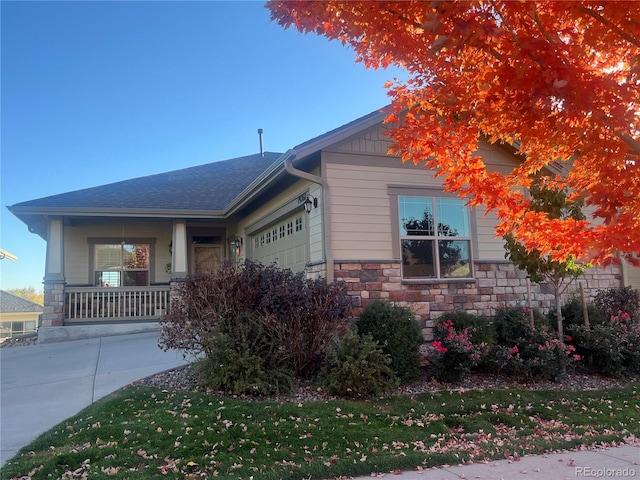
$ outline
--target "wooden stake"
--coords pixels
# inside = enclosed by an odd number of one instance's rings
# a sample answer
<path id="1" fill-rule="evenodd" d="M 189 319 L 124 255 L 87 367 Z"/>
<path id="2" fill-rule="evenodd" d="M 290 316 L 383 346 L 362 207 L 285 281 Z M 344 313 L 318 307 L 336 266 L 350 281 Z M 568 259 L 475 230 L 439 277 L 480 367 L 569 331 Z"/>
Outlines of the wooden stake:
<path id="1" fill-rule="evenodd" d="M 527 296 L 527 300 L 529 312 L 529 317 L 530 325 L 532 329 L 535 328 L 534 321 L 534 317 L 532 305 L 531 292 L 531 283 L 529 278 L 526 278 Z"/>
<path id="2" fill-rule="evenodd" d="M 583 313 L 583 319 L 585 327 L 588 329 L 590 328 L 590 324 L 589 320 L 588 311 L 583 285 L 581 282 L 579 285 L 580 289 L 580 293 L 582 305 Z"/>

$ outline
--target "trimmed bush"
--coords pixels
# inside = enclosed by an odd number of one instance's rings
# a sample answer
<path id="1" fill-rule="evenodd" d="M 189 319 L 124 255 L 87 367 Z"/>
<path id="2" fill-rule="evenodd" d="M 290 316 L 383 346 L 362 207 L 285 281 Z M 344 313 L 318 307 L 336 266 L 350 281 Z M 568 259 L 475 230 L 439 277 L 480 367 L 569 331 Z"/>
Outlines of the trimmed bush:
<path id="1" fill-rule="evenodd" d="M 558 339 L 556 333 L 545 316 L 537 312 L 534 316 L 535 328 L 531 327 L 529 319 L 529 310 L 525 307 L 507 307 L 499 310 L 494 318 L 497 336 L 497 345 L 491 353 L 492 361 L 497 367 L 511 374 L 557 381 L 565 375 L 568 367 L 572 365 L 577 358 L 573 345 L 568 345 Z"/>
<path id="2" fill-rule="evenodd" d="M 477 365 L 488 350 L 488 346 L 484 343 L 479 345 L 473 343 L 471 339 L 471 332 L 469 328 L 456 328 L 453 320 L 449 318 L 437 324 L 434 330 L 434 340 L 431 344 L 436 350 L 432 357 L 430 370 L 435 379 L 441 382 L 456 382 L 461 380 L 469 374 L 473 368 Z M 457 316 L 458 321 L 465 317 Z"/>
<path id="3" fill-rule="evenodd" d="M 573 336 L 572 340 L 576 347 L 577 352 L 583 357 L 585 366 L 592 371 L 611 377 L 622 377 L 640 373 L 640 323 L 625 312 L 619 315 L 615 315 L 601 324 L 594 325 L 588 329 L 583 326 L 577 326 L 572 332 Z"/>
<path id="4" fill-rule="evenodd" d="M 393 305 L 387 301 L 375 301 L 365 308 L 356 324 L 357 332 L 361 335 L 371 335 L 373 339 L 379 343 L 384 352 L 390 356 L 391 360 L 390 367 L 402 383 L 408 383 L 414 380 L 419 376 L 420 368 L 419 347 L 424 341 L 421 330 L 411 311 L 407 308 Z"/>
<path id="5" fill-rule="evenodd" d="M 213 390 L 219 390 L 238 395 L 265 395 L 290 392 L 295 382 L 293 372 L 288 369 L 281 353 L 270 339 L 261 320 L 251 313 L 241 313 L 233 319 L 223 318 L 216 327 L 216 333 L 207 336 L 209 354 L 198 363 L 198 378 L 200 385 Z"/>
<path id="6" fill-rule="evenodd" d="M 359 335 L 354 329 L 350 329 L 342 338 L 339 345 L 329 353 L 326 364 L 322 374 L 322 383 L 326 391 L 330 394 L 345 397 L 361 397 L 380 396 L 398 385 L 397 378 L 390 366 L 391 358 L 369 334 Z"/>
<path id="7" fill-rule="evenodd" d="M 286 373 L 302 379 L 312 378 L 318 374 L 333 340 L 346 328 L 352 305 L 344 284 L 335 283 L 329 284 L 323 279 L 308 280 L 304 274 L 248 261 L 241 265 L 226 263 L 214 273 L 187 278 L 179 289 L 179 295 L 172 299 L 170 310 L 162 323 L 161 348 L 182 350 L 184 355 L 211 359 L 215 363 L 202 367 L 212 375 L 222 375 L 219 369 L 213 367 L 223 361 L 245 364 L 263 355 L 266 347 L 261 343 L 266 342 L 270 352 L 277 352 L 278 366 L 266 361 L 264 368 L 282 368 Z M 250 384 L 248 373 L 234 372 L 234 365 L 226 365 L 225 380 L 218 378 L 211 379 L 212 385 L 224 385 L 234 391 L 245 391 L 244 387 L 239 386 L 241 376 Z M 255 383 L 270 385 L 274 376 L 261 377 L 262 365 L 248 370 L 256 375 Z M 242 328 L 231 328 L 237 319 L 241 319 Z M 270 387 L 258 388 L 267 392 Z"/>
<path id="8" fill-rule="evenodd" d="M 593 301 L 594 304 L 606 319 L 626 313 L 633 319 L 639 320 L 640 314 L 640 291 L 627 287 L 617 287 L 599 291 Z"/>

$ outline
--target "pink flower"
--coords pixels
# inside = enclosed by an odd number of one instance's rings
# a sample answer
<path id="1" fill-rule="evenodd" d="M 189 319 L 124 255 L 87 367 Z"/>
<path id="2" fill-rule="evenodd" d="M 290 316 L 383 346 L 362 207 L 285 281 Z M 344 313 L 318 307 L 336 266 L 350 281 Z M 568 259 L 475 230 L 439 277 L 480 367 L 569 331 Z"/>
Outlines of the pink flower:
<path id="1" fill-rule="evenodd" d="M 433 347 L 437 349 L 435 350 L 439 353 L 445 353 L 449 350 L 441 344 L 443 343 L 439 341 L 433 341 L 432 344 Z"/>
<path id="2" fill-rule="evenodd" d="M 568 335 L 564 338 L 566 338 L 566 341 L 570 342 L 572 341 L 572 337 Z"/>
<path id="3" fill-rule="evenodd" d="M 573 354 L 573 358 L 575 361 L 579 361 L 581 358 L 581 356 L 577 354 L 575 354 L 574 356 Z"/>
<path id="4" fill-rule="evenodd" d="M 517 346 L 513 346 L 511 350 L 515 353 L 518 353 L 519 351 L 518 347 Z"/>

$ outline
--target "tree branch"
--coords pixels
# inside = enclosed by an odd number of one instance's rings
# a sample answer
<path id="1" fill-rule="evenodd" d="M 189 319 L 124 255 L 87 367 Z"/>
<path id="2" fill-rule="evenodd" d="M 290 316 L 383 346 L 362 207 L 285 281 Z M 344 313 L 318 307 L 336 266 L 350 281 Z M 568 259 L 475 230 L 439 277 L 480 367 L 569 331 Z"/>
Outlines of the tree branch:
<path id="1" fill-rule="evenodd" d="M 599 22 L 608 27 L 622 38 L 626 40 L 633 45 L 640 48 L 640 41 L 629 34 L 625 32 L 619 27 L 600 15 L 594 11 L 586 7 L 580 7 L 579 10 L 584 13 L 590 16 Z"/>

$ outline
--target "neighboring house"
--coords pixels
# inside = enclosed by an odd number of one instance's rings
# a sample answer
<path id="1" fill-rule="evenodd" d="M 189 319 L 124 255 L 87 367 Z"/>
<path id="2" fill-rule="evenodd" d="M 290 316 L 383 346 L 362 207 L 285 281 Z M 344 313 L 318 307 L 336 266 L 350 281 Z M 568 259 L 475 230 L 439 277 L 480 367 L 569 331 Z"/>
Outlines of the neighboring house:
<path id="1" fill-rule="evenodd" d="M 22 336 L 27 334 L 36 333 L 38 325 L 38 319 L 43 310 L 42 306 L 30 301 L 0 289 L 0 342 L 12 337 Z"/>
<path id="2" fill-rule="evenodd" d="M 267 152 L 23 202 L 8 209 L 48 243 L 45 273 L 45 309 L 40 326 L 157 320 L 169 304 L 171 286 L 188 275 L 213 270 L 225 259 L 252 259 L 347 282 L 358 309 L 381 297 L 411 306 L 428 328 L 442 312 L 458 309 L 490 315 L 504 303 L 526 302 L 526 275 L 504 259 L 503 241 L 494 234 L 496 219 L 481 208 L 468 208 L 464 201 L 442 191 L 442 181 L 425 167 L 406 164 L 387 154 L 391 141 L 384 135 L 386 111 L 380 110 L 297 146 L 283 154 Z M 583 282 L 590 296 L 599 289 L 632 283 L 638 287 L 636 268 L 613 266 L 589 269 Z M 490 167 L 508 172 L 519 162 L 510 149 L 481 142 L 480 153 Z M 531 299 L 534 307 L 549 308 L 554 296 L 548 288 L 533 285 Z"/>

